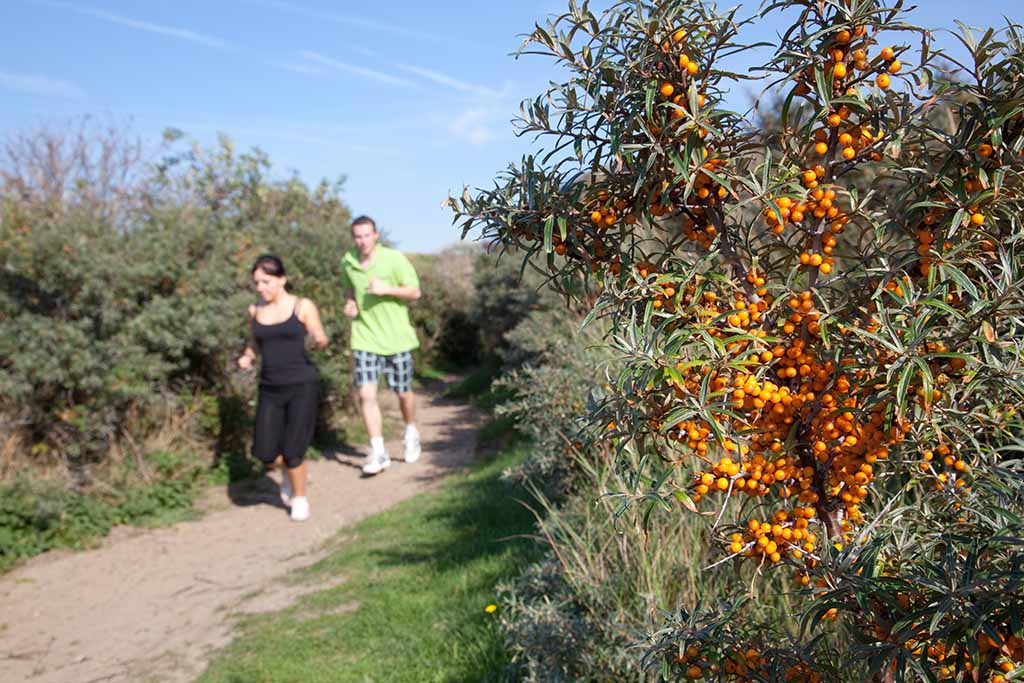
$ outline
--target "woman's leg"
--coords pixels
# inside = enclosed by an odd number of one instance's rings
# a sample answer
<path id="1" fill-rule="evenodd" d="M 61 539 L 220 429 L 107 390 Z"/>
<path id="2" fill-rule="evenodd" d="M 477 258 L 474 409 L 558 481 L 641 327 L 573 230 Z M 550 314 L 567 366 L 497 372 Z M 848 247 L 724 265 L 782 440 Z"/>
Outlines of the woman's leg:
<path id="1" fill-rule="evenodd" d="M 291 484 L 293 495 L 295 497 L 306 497 L 307 466 L 304 461 L 296 467 L 290 467 L 285 470 L 288 478 Z"/>
<path id="2" fill-rule="evenodd" d="M 319 387 L 316 381 L 292 387 L 290 397 L 286 409 L 286 421 L 283 454 L 288 476 L 293 489 L 292 508 L 292 519 L 305 519 L 308 515 L 308 502 L 306 498 L 307 470 L 304 460 L 305 453 L 311 442 L 315 431 L 317 412 L 319 401 Z"/>

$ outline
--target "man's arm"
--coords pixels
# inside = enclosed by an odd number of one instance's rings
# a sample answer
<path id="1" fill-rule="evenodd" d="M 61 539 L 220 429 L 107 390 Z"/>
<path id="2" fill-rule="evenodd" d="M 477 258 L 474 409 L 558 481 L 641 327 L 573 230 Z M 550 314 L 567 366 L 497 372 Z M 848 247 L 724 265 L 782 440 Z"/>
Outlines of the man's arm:
<path id="1" fill-rule="evenodd" d="M 405 301 L 412 302 L 418 300 L 421 296 L 421 291 L 419 287 L 409 286 L 392 286 L 388 285 L 382 280 L 374 277 L 369 284 L 368 293 L 379 296 L 391 296 Z"/>

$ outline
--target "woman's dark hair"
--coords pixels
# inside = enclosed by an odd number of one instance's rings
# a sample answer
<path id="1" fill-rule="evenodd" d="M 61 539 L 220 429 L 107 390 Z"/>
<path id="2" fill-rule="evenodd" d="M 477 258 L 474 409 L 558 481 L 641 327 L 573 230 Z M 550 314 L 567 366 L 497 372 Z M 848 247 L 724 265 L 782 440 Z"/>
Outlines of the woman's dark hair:
<path id="1" fill-rule="evenodd" d="M 271 254 L 263 254 L 257 258 L 250 272 L 254 274 L 256 270 L 261 270 L 268 275 L 278 277 L 282 277 L 286 275 L 286 271 L 283 263 L 281 259 L 275 255 Z"/>

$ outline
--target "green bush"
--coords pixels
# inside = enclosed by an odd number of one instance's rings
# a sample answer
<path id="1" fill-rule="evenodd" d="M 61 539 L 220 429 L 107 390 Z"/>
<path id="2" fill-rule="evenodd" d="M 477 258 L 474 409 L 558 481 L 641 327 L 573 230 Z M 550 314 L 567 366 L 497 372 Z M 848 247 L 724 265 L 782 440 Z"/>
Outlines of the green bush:
<path id="1" fill-rule="evenodd" d="M 254 299 L 249 283 L 249 266 L 259 253 L 269 251 L 283 256 L 295 292 L 319 302 L 332 346 L 317 357 L 330 395 L 348 376 L 346 332 L 340 312 L 340 257 L 350 243 L 349 212 L 339 198 L 340 184 L 309 187 L 296 179 L 273 180 L 269 160 L 260 152 L 239 155 L 225 138 L 214 150 L 191 146 L 149 169 L 130 190 L 136 201 L 119 214 L 75 200 L 73 192 L 56 204 L 20 190 L 26 181 L 6 173 L 0 189 L 0 263 L 0 420 L 17 426 L 37 459 L 63 462 L 80 471 L 103 461 L 126 435 L 140 442 L 156 427 L 147 416 L 181 402 L 180 394 L 199 391 L 238 407 L 237 394 L 251 395 L 253 382 L 236 374 L 233 363 L 245 339 L 245 305 Z"/>
<path id="2" fill-rule="evenodd" d="M 204 472 L 191 453 L 157 452 L 150 455 L 146 464 L 149 481 L 144 480 L 140 472 L 126 463 L 119 468 L 115 480 L 101 491 L 82 491 L 63 483 L 21 477 L 0 486 L 0 571 L 7 569 L 19 559 L 33 556 L 57 547 L 82 548 L 107 534 L 113 526 L 120 524 L 142 525 L 179 519 L 190 509 Z"/>
<path id="3" fill-rule="evenodd" d="M 478 260 L 477 249 L 468 245 L 448 248 L 438 254 L 413 254 L 410 258 L 420 278 L 422 298 L 410 306 L 410 318 L 417 331 L 421 346 L 416 353 L 417 368 L 428 366 L 463 368 L 475 365 L 481 361 L 481 343 L 478 323 L 474 311 L 478 299 L 474 283 Z"/>

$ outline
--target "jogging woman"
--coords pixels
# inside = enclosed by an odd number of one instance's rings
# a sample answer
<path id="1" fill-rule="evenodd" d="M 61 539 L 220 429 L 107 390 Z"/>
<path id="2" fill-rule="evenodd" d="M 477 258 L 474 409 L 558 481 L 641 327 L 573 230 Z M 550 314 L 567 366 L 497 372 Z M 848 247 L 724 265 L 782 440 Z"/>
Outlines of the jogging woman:
<path id="1" fill-rule="evenodd" d="M 253 448 L 253 455 L 269 467 L 286 470 L 281 473 L 281 499 L 290 509 L 291 520 L 307 520 L 310 513 L 306 489 L 307 474 L 304 457 L 315 430 L 319 394 L 317 370 L 306 354 L 305 337 L 309 334 L 318 348 L 325 348 L 328 342 L 315 303 L 288 293 L 285 267 L 278 257 L 268 254 L 259 257 L 252 268 L 252 278 L 261 301 L 248 309 L 251 339 L 237 362 L 243 371 L 251 368 L 258 351 L 262 356 Z"/>

